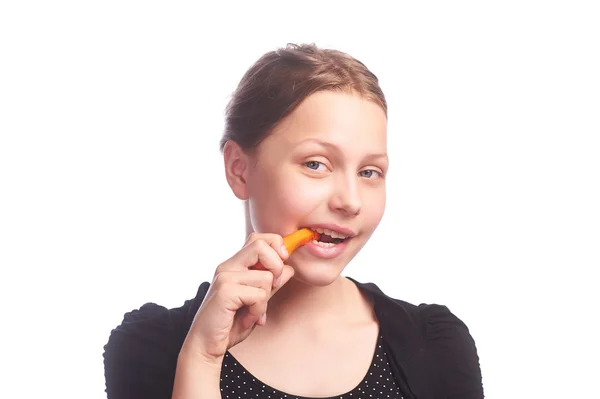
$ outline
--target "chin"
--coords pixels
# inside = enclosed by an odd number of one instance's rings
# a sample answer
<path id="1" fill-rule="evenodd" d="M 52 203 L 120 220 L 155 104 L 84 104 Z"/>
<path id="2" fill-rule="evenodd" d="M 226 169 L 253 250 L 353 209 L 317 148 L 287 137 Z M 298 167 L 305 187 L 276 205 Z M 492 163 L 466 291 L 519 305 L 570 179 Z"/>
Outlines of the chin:
<path id="1" fill-rule="evenodd" d="M 332 284 L 340 277 L 345 265 L 340 265 L 338 261 L 316 260 L 308 261 L 305 259 L 287 263 L 294 268 L 295 272 L 293 279 L 304 284 L 311 286 L 323 287 Z"/>

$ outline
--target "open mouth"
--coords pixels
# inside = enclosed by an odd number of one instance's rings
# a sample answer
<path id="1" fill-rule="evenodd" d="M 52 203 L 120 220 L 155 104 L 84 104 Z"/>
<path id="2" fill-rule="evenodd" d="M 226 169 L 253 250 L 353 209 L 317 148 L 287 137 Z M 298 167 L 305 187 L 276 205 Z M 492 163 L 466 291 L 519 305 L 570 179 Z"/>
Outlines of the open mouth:
<path id="1" fill-rule="evenodd" d="M 313 240 L 313 243 L 325 247 L 332 247 L 345 241 L 351 238 L 334 231 L 326 229 L 319 228 L 315 228 L 310 230 L 312 230 L 318 233 L 319 237 L 315 240 Z"/>

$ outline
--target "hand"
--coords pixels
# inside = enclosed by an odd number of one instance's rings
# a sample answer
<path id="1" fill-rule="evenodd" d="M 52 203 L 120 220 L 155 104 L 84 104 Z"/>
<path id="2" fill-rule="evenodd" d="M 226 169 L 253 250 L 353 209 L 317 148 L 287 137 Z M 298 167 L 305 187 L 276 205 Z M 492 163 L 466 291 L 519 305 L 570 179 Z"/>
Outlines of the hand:
<path id="1" fill-rule="evenodd" d="M 275 234 L 252 233 L 241 250 L 231 258 L 217 267 L 213 281 L 196 315 L 182 349 L 210 364 L 221 364 L 226 351 L 248 337 L 257 325 L 264 325 L 266 320 L 267 303 L 274 293 L 290 280 L 294 273 L 293 268 L 282 263 L 289 256 L 283 245 L 282 237 Z M 259 262 L 261 266 L 259 270 L 255 267 Z"/>

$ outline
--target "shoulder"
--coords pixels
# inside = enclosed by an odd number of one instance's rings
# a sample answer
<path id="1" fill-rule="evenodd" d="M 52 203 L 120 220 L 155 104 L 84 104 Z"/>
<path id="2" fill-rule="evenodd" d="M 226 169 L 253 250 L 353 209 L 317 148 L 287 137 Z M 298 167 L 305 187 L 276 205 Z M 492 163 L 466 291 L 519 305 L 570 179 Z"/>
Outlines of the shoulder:
<path id="1" fill-rule="evenodd" d="M 171 309 L 152 303 L 147 303 L 140 307 L 125 314 L 121 323 L 111 331 L 103 352 L 107 399 L 134 398 L 170 398 L 174 379 L 178 355 L 194 317 L 208 289 L 208 283 L 202 283 L 195 298 L 187 301 L 180 307 Z"/>
<path id="2" fill-rule="evenodd" d="M 447 398 L 469 398 L 478 399 L 484 397 L 480 362 L 475 341 L 471 334 L 467 325 L 446 306 L 437 304 L 420 304 L 418 307 L 421 314 L 425 347 L 424 355 L 422 360 L 427 361 Z"/>
<path id="3" fill-rule="evenodd" d="M 445 305 L 421 303 L 417 305 L 385 295 L 374 283 L 356 283 L 362 288 L 368 291 L 375 297 L 376 311 L 382 329 L 389 340 L 390 347 L 400 366 L 404 369 L 412 389 L 420 392 L 422 397 L 437 397 L 442 394 L 444 398 L 478 399 L 484 397 L 480 364 L 475 342 L 466 324 Z"/>

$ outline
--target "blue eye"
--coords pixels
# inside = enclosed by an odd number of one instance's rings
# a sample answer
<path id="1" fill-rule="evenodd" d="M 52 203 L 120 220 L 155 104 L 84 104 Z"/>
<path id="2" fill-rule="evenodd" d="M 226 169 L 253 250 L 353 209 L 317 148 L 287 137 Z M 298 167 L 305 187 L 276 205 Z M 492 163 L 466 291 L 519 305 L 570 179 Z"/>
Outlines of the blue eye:
<path id="1" fill-rule="evenodd" d="M 375 170 L 364 170 L 360 172 L 359 173 L 361 177 L 369 178 L 378 177 L 373 175 L 376 175 L 374 174 L 381 176 L 381 173 Z"/>
<path id="2" fill-rule="evenodd" d="M 316 161 L 310 161 L 303 164 L 306 165 L 309 169 L 314 170 L 319 170 L 319 166 L 324 165 L 323 163 Z"/>

